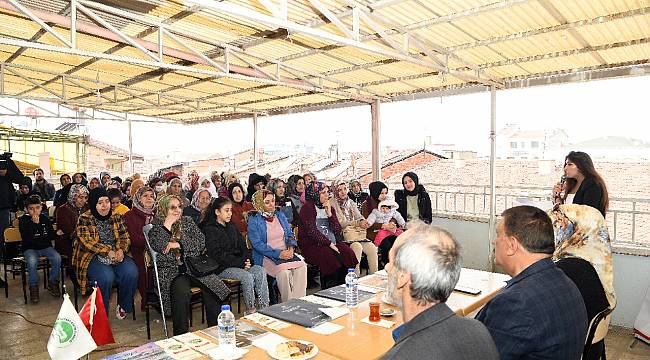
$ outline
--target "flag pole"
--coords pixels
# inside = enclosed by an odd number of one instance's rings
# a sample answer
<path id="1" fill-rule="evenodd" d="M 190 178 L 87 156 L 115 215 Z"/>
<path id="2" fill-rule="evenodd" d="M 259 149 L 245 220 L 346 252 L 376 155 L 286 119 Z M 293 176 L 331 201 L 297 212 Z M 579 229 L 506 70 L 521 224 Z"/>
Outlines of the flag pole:
<path id="1" fill-rule="evenodd" d="M 95 279 L 94 283 L 93 292 L 91 295 L 91 304 L 90 308 L 89 317 L 90 330 L 89 332 L 92 338 L 93 322 L 94 322 L 95 304 L 95 300 L 97 288 L 97 282 Z M 90 360 L 90 353 L 89 353 L 87 354 L 86 355 L 86 360 Z"/>

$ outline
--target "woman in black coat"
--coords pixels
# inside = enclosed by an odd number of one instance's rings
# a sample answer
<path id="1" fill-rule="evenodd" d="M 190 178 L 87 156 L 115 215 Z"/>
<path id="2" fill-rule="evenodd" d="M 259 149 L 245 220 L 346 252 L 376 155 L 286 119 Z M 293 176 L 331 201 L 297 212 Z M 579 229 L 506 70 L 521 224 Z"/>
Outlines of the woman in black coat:
<path id="1" fill-rule="evenodd" d="M 418 176 L 412 172 L 408 172 L 403 175 L 402 180 L 403 190 L 395 190 L 395 200 L 399 206 L 398 211 L 407 222 L 409 221 L 418 219 L 428 224 L 432 223 L 432 217 L 431 200 L 426 190 L 423 185 L 419 184 Z"/>
<path id="2" fill-rule="evenodd" d="M 206 212 L 205 219 L 201 222 L 200 227 L 205 236 L 206 247 L 208 255 L 217 261 L 224 270 L 219 274 L 219 278 L 240 280 L 245 303 L 248 313 L 256 312 L 258 308 L 263 308 L 269 306 L 269 295 L 266 274 L 265 270 L 259 265 L 253 265 L 251 254 L 242 235 L 234 224 L 230 221 L 232 214 L 232 202 L 225 198 L 216 198 Z M 254 306 L 257 297 L 258 307 Z"/>
<path id="3" fill-rule="evenodd" d="M 595 169 L 592 159 L 587 153 L 576 151 L 572 151 L 565 157 L 564 174 L 567 181 L 563 184 L 559 183 L 555 185 L 553 192 L 556 204 L 572 204 L 587 205 L 596 208 L 605 217 L 609 202 L 608 192 L 605 182 Z"/>

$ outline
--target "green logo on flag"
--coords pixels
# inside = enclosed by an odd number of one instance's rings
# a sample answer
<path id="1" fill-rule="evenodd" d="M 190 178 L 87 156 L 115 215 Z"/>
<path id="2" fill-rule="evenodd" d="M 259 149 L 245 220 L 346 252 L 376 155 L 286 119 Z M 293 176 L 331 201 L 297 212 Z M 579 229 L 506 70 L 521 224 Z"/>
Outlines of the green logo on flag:
<path id="1" fill-rule="evenodd" d="M 77 335 L 77 329 L 75 323 L 71 320 L 66 318 L 62 318 L 57 320 L 54 325 L 54 330 L 52 335 L 58 340 L 54 345 L 60 348 L 66 347 L 73 342 Z"/>

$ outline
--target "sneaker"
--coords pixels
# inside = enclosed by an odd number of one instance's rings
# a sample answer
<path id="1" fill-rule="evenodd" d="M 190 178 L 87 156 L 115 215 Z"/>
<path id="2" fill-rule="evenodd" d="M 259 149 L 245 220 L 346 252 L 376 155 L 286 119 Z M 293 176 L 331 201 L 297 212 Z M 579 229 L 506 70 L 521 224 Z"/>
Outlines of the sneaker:
<path id="1" fill-rule="evenodd" d="M 60 285 L 59 281 L 54 281 L 56 282 L 49 283 L 47 289 L 50 294 L 55 297 L 61 297 L 60 286 Z"/>
<path id="2" fill-rule="evenodd" d="M 125 319 L 127 315 L 126 311 L 124 309 L 123 310 L 119 304 L 118 303 L 116 310 L 116 318 L 120 320 Z"/>
<path id="3" fill-rule="evenodd" d="M 32 304 L 35 304 L 39 302 L 39 285 L 30 285 L 29 288 L 30 296 L 30 300 Z"/>

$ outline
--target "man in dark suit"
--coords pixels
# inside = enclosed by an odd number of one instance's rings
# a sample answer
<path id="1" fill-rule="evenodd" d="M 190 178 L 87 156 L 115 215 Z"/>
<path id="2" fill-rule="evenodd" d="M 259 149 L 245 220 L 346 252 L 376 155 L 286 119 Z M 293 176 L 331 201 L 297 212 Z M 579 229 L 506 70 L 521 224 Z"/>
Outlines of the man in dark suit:
<path id="1" fill-rule="evenodd" d="M 554 251 L 554 230 L 549 216 L 540 209 L 529 206 L 519 206 L 505 210 L 497 227 L 497 236 L 494 242 L 496 254 L 496 262 L 512 277 L 504 288 L 477 314 L 476 319 L 484 323 L 490 332 L 497 346 L 502 360 L 517 359 L 581 359 L 587 331 L 587 314 L 581 294 L 574 284 L 550 259 Z"/>
<path id="2" fill-rule="evenodd" d="M 445 303 L 452 292 L 460 276 L 461 262 L 459 247 L 451 234 L 440 228 L 422 223 L 414 225 L 410 222 L 408 230 L 398 237 L 389 253 L 389 264 L 385 265 L 389 277 L 387 295 L 390 301 L 400 306 L 405 323 L 393 331 L 394 345 L 381 359 L 417 360 L 428 359 L 469 359 L 498 360 L 498 352 L 488 330 L 478 321 L 456 315 Z"/>

